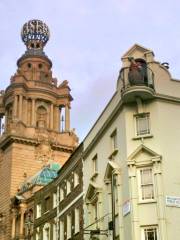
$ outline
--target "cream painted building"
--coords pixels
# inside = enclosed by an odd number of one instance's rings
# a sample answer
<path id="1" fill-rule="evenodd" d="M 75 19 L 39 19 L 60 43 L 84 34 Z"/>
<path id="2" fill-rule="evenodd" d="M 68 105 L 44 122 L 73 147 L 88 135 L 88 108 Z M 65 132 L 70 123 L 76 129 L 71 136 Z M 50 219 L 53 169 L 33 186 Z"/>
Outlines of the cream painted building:
<path id="1" fill-rule="evenodd" d="M 166 63 L 162 64 L 156 61 L 152 51 L 136 44 L 122 57 L 122 68 L 117 83 L 117 88 L 112 98 L 84 140 L 84 173 L 84 228 L 85 230 L 84 239 L 93 239 L 150 240 L 179 240 L 180 232 L 180 155 L 179 151 L 180 127 L 180 82 L 172 78 Z"/>

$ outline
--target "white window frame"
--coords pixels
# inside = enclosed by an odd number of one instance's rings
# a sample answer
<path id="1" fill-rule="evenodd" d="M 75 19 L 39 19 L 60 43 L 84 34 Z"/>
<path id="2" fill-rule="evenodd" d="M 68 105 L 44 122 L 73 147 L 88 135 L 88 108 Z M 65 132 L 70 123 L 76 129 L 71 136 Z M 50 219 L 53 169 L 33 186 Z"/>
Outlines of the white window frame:
<path id="1" fill-rule="evenodd" d="M 150 114 L 149 112 L 147 113 L 142 113 L 134 115 L 135 121 L 135 136 L 138 137 L 142 137 L 148 135 L 152 134 L 151 133 L 151 129 L 150 118 Z M 147 122 L 147 126 L 148 126 L 144 132 L 139 130 L 138 129 L 138 119 L 140 119 L 141 118 L 145 118 Z"/>
<path id="2" fill-rule="evenodd" d="M 98 204 L 98 200 L 97 200 L 92 203 L 93 211 L 93 221 L 97 221 L 99 218 L 99 213 Z"/>
<path id="3" fill-rule="evenodd" d="M 71 229 L 72 231 L 71 227 L 72 229 L 72 218 L 71 214 L 68 214 L 67 217 L 67 239 L 70 239 L 72 236 L 71 232 L 72 233 Z"/>
<path id="4" fill-rule="evenodd" d="M 139 201 L 142 202 L 154 202 L 155 200 L 155 192 L 154 177 L 153 167 L 152 165 L 150 166 L 142 167 L 137 169 L 138 185 Z M 145 170 L 149 170 L 147 169 L 151 169 L 152 177 L 152 183 L 146 184 L 144 185 L 152 185 L 153 191 L 153 198 L 151 198 L 143 199 L 142 192 L 142 187 L 143 185 L 141 179 L 141 171 Z"/>
<path id="5" fill-rule="evenodd" d="M 42 215 L 42 208 L 41 203 L 38 203 L 36 206 L 36 218 L 40 218 Z"/>
<path id="6" fill-rule="evenodd" d="M 54 192 L 53 195 L 53 208 L 56 208 L 57 206 L 57 192 Z"/>
<path id="7" fill-rule="evenodd" d="M 115 217 L 115 237 L 119 236 L 119 222 L 120 224 L 119 214 L 116 214 Z"/>
<path id="8" fill-rule="evenodd" d="M 64 240 L 64 221 L 62 220 L 59 221 L 60 237 L 60 240 Z"/>
<path id="9" fill-rule="evenodd" d="M 98 155 L 96 154 L 92 159 L 92 169 L 93 175 L 97 173 L 98 171 Z"/>
<path id="10" fill-rule="evenodd" d="M 39 226 L 36 230 L 36 240 L 40 240 L 41 236 L 40 235 L 40 231 Z"/>
<path id="11" fill-rule="evenodd" d="M 117 129 L 116 129 L 111 133 L 110 137 L 111 143 L 111 149 L 113 153 L 116 149 L 117 151 L 118 146 L 117 137 Z"/>
<path id="12" fill-rule="evenodd" d="M 55 222 L 53 225 L 53 240 L 57 240 L 57 224 Z"/>
<path id="13" fill-rule="evenodd" d="M 156 231 L 156 236 L 158 237 L 153 239 L 155 240 L 159 240 L 158 226 L 157 225 L 154 225 L 150 226 L 145 226 L 141 228 L 141 240 L 148 240 L 145 235 L 146 233 L 145 234 L 146 229 L 147 231 L 151 229 L 155 229 Z"/>
<path id="14" fill-rule="evenodd" d="M 70 180 L 66 180 L 66 195 L 70 194 L 71 190 L 71 184 Z"/>
<path id="15" fill-rule="evenodd" d="M 60 194 L 60 202 L 64 199 L 65 195 L 64 193 L 64 189 L 61 187 L 59 188 Z"/>
<path id="16" fill-rule="evenodd" d="M 75 171 L 74 173 L 74 186 L 75 188 L 78 184 L 79 186 L 79 173 L 78 175 Z"/>
<path id="17" fill-rule="evenodd" d="M 80 230 L 80 211 L 79 207 L 76 207 L 75 210 L 75 231 L 74 229 L 75 233 L 75 234 L 79 232 Z"/>

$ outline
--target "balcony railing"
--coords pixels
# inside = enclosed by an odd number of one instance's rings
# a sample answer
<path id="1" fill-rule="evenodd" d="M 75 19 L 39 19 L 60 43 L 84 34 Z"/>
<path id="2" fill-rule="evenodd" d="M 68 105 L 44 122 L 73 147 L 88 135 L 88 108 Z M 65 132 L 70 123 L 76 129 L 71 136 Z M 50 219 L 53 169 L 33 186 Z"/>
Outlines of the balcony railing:
<path id="1" fill-rule="evenodd" d="M 147 67 L 143 67 L 139 69 L 133 69 L 129 67 L 125 68 L 122 68 L 120 72 L 120 80 L 122 81 L 123 85 L 121 92 L 122 90 L 122 92 L 128 88 L 132 86 L 144 86 L 149 87 L 153 89 L 154 89 L 154 75 L 153 71 L 149 68 Z"/>

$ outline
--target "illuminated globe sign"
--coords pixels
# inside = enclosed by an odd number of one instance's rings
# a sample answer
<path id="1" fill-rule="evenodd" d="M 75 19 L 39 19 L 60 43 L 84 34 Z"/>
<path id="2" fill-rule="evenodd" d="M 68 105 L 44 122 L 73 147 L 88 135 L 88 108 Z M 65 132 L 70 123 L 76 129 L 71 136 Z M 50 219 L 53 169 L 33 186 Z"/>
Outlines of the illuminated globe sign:
<path id="1" fill-rule="evenodd" d="M 50 35 L 50 32 L 48 26 L 40 20 L 31 20 L 24 24 L 21 32 L 21 36 L 23 41 L 29 50 L 30 49 L 42 49 L 45 45 L 49 39 Z"/>

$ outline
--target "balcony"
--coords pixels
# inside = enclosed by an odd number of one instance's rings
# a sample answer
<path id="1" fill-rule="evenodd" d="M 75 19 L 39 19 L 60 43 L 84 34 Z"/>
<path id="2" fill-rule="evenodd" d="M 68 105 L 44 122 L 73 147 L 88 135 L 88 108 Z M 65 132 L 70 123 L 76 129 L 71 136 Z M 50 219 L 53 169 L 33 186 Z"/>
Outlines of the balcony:
<path id="1" fill-rule="evenodd" d="M 146 66 L 141 67 L 143 68 L 137 69 L 139 68 L 133 69 L 131 67 L 123 68 L 121 69 L 119 78 L 121 82 L 121 96 L 124 103 L 133 102 L 139 97 L 143 100 L 153 99 L 155 93 L 154 86 L 154 74 L 151 69 Z"/>

